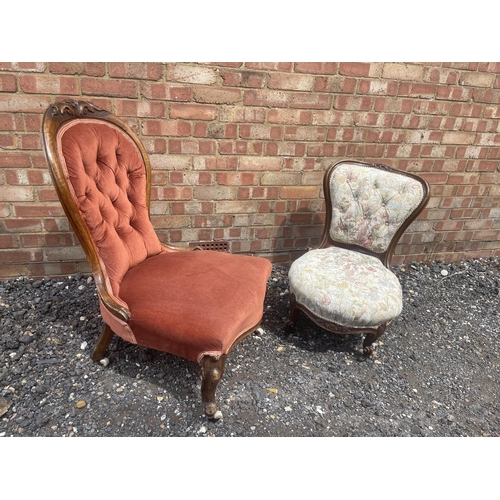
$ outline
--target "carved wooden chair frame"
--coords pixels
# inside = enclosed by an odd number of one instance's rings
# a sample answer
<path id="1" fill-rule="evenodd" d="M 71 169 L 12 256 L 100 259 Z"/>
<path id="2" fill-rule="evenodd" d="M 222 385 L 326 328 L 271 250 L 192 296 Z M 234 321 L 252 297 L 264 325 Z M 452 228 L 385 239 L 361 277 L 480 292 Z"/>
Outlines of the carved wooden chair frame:
<path id="1" fill-rule="evenodd" d="M 150 210 L 151 172 L 149 157 L 137 135 L 124 121 L 107 111 L 99 108 L 88 101 L 65 100 L 49 107 L 44 114 L 42 129 L 43 145 L 53 183 L 66 215 L 87 257 L 95 282 L 98 294 L 102 303 L 111 314 L 120 321 L 127 323 L 131 316 L 130 310 L 116 301 L 108 287 L 106 276 L 90 232 L 89 228 L 77 208 L 70 192 L 57 151 L 56 139 L 58 130 L 69 121 L 81 118 L 103 120 L 111 123 L 123 131 L 136 145 L 142 157 L 146 171 L 146 198 L 148 214 Z M 206 416 L 212 419 L 217 411 L 215 396 L 216 388 L 224 372 L 227 353 L 216 357 L 206 354 L 200 362 L 202 379 L 201 394 Z M 93 361 L 99 361 L 104 358 L 107 349 L 115 333 L 106 322 L 92 354 Z M 192 247 L 161 244 L 170 251 L 181 252 L 200 251 L 201 247 Z M 260 327 L 260 322 L 238 337 L 232 345 L 231 349 L 239 342 Z"/>
<path id="2" fill-rule="evenodd" d="M 426 180 L 414 174 L 397 170 L 386 165 L 350 160 L 343 160 L 331 165 L 325 173 L 323 183 L 326 213 L 324 227 L 321 239 L 317 249 L 327 248 L 332 246 L 366 254 L 376 257 L 382 262 L 384 266 L 392 272 L 390 264 L 396 245 L 406 229 L 418 216 L 428 203 L 430 195 L 430 189 Z M 422 185 L 423 195 L 421 202 L 407 218 L 393 236 L 386 250 L 382 253 L 377 253 L 357 244 L 345 244 L 332 239 L 330 233 L 330 227 L 332 220 L 332 208 L 330 188 L 330 179 L 335 169 L 344 164 L 352 164 L 381 170 L 409 177 L 417 181 Z M 290 303 L 290 319 L 286 324 L 286 329 L 290 331 L 299 318 L 299 310 L 303 311 L 310 319 L 322 328 L 333 333 L 347 335 L 366 334 L 363 344 L 363 358 L 371 356 L 373 352 L 372 344 L 384 333 L 391 322 L 384 323 L 377 328 L 351 328 L 320 318 L 306 307 L 298 302 L 294 294 L 290 293 L 289 299 Z"/>

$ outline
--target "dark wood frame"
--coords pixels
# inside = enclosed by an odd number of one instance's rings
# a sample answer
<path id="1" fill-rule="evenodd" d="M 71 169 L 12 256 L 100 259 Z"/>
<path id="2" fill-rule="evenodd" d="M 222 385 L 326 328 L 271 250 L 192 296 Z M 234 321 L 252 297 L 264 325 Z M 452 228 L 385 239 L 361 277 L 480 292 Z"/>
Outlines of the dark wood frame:
<path id="1" fill-rule="evenodd" d="M 102 266 L 88 226 L 76 206 L 67 183 L 57 151 L 57 134 L 60 127 L 73 120 L 82 119 L 93 119 L 111 123 L 127 134 L 137 147 L 142 157 L 146 172 L 146 201 L 148 214 L 150 209 L 151 171 L 149 157 L 136 133 L 123 121 L 109 112 L 86 101 L 65 100 L 50 106 L 45 112 L 42 125 L 43 146 L 53 183 L 65 213 L 86 255 L 93 275 L 100 300 L 106 309 L 119 320 L 128 323 L 131 314 L 128 308 L 117 302 L 107 286 L 106 271 Z M 217 411 L 215 396 L 217 385 L 223 374 L 227 354 L 217 357 L 206 355 L 200 361 L 202 377 L 201 395 L 207 418 L 213 418 Z M 103 359 L 114 334 L 110 326 L 105 323 L 92 355 L 94 362 Z M 199 247 L 178 246 L 162 244 L 169 251 L 201 251 Z M 231 347 L 253 332 L 260 326 L 260 322 L 236 339 Z"/>
<path id="2" fill-rule="evenodd" d="M 343 160 L 331 165 L 326 171 L 323 182 L 326 215 L 322 237 L 317 249 L 327 248 L 333 246 L 371 255 L 379 259 L 387 269 L 391 270 L 390 262 L 396 246 L 400 238 L 408 227 L 418 216 L 428 203 L 430 196 L 430 189 L 426 180 L 414 174 L 400 171 L 385 165 L 352 160 Z M 332 240 L 330 233 L 330 227 L 332 219 L 332 212 L 330 186 L 330 180 L 334 170 L 344 164 L 355 164 L 361 166 L 373 168 L 409 177 L 417 181 L 422 185 L 423 197 L 420 203 L 404 222 L 392 238 L 386 250 L 380 254 L 364 247 L 354 244 L 346 244 Z M 286 328 L 290 330 L 299 318 L 299 310 L 303 311 L 309 318 L 321 327 L 334 333 L 347 335 L 356 334 L 366 334 L 363 344 L 363 358 L 369 357 L 373 352 L 372 345 L 386 330 L 390 322 L 385 323 L 376 328 L 351 328 L 331 322 L 317 316 L 303 305 L 298 302 L 294 294 L 290 292 L 290 315 L 291 321 L 287 322 Z"/>

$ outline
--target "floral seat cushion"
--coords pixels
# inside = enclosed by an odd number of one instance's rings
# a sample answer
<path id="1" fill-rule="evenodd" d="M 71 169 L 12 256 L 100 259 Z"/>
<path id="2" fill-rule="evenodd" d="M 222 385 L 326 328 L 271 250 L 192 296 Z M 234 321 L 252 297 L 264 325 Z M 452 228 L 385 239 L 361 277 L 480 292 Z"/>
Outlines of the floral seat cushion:
<path id="1" fill-rule="evenodd" d="M 390 321 L 399 315 L 402 309 L 402 289 L 397 277 L 375 257 L 341 248 L 331 247 L 310 251 L 299 258 L 290 266 L 289 279 L 290 292 L 294 294 L 297 301 L 315 315 L 324 320 L 344 326 L 356 328 L 368 327 L 375 328 Z"/>

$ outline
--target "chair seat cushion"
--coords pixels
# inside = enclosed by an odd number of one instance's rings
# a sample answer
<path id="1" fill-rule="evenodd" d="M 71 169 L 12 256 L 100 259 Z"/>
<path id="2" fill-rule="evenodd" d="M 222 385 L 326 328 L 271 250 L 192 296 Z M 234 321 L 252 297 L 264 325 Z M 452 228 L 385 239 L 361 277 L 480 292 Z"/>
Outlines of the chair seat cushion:
<path id="1" fill-rule="evenodd" d="M 289 280 L 290 292 L 294 294 L 298 304 L 302 305 L 315 315 L 327 321 L 347 327 L 358 328 L 366 327 L 375 328 L 397 317 L 402 311 L 402 289 L 397 277 L 375 257 L 341 248 L 331 247 L 309 251 L 294 262 L 289 271 Z"/>
<path id="2" fill-rule="evenodd" d="M 168 352 L 197 362 L 206 354 L 218 356 L 228 352 L 237 338 L 258 325 L 262 317 L 268 279 L 273 266 L 266 259 L 214 251 L 190 251 L 166 252 L 150 258 L 128 271 L 120 285 L 120 298 L 128 304 L 131 314 L 129 325 L 140 345 Z"/>

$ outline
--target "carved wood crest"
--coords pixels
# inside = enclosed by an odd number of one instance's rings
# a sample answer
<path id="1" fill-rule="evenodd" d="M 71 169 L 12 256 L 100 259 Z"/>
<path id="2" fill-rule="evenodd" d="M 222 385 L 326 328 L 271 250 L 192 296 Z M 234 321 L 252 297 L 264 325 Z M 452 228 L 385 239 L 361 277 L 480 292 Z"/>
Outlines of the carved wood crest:
<path id="1" fill-rule="evenodd" d="M 49 114 L 52 119 L 57 119 L 58 117 L 69 116 L 73 116 L 76 118 L 91 116 L 105 116 L 110 114 L 109 112 L 98 107 L 87 101 L 68 100 L 70 99 L 52 105 L 49 109 Z"/>

